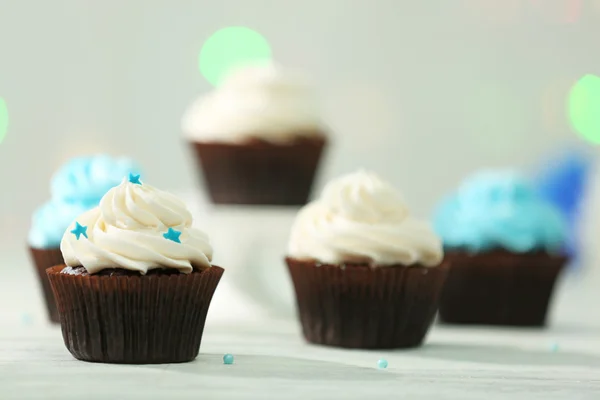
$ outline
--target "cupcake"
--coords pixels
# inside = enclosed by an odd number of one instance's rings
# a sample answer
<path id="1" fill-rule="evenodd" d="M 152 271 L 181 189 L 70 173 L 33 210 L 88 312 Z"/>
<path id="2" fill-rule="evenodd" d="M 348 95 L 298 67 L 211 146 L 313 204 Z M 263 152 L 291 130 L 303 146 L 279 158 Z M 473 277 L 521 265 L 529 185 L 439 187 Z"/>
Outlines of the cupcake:
<path id="1" fill-rule="evenodd" d="M 48 268 L 47 273 L 55 296 L 65 345 L 75 358 L 86 361 L 137 364 L 186 362 L 195 359 L 198 354 L 206 317 L 212 297 L 224 270 L 211 264 L 212 250 L 207 234 L 192 228 L 192 217 L 185 205 L 176 197 L 139 181 L 139 176 L 131 175 L 119 185 L 109 190 L 102 199 L 99 206 L 80 215 L 68 228 L 61 241 L 61 250 L 66 264 Z"/>
<path id="2" fill-rule="evenodd" d="M 217 204 L 277 205 L 303 205 L 307 202 L 323 150 L 326 144 L 325 129 L 318 112 L 315 98 L 310 86 L 302 76 L 272 65 L 247 67 L 231 74 L 219 88 L 194 102 L 183 116 L 182 129 L 194 151 L 211 199 Z"/>
<path id="3" fill-rule="evenodd" d="M 456 191 L 441 202 L 434 217 L 434 226 L 444 243 L 446 258 L 450 266 L 448 277 L 440 303 L 440 319 L 447 323 L 526 326 L 540 326 L 545 324 L 548 307 L 556 280 L 567 260 L 563 250 L 566 238 L 566 224 L 559 211 L 533 189 L 531 183 L 517 172 L 506 170 L 480 172 L 468 178 Z"/>
<path id="4" fill-rule="evenodd" d="M 360 171 L 330 182 L 325 188 L 320 198 L 301 209 L 293 225 L 286 259 L 296 294 L 298 312 L 305 338 L 311 343 L 349 348 L 375 349 L 415 347 L 422 343 L 437 311 L 439 297 L 446 275 L 441 241 L 428 224 L 413 217 L 399 194 L 394 188 L 371 173 Z"/>
<path id="5" fill-rule="evenodd" d="M 59 248 L 62 237 L 69 224 L 80 214 L 98 205 L 101 198 L 110 188 L 118 184 L 127 173 L 138 171 L 132 160 L 124 158 L 113 158 L 107 155 L 97 155 L 89 157 L 74 158 L 60 168 L 54 175 L 51 181 L 51 199 L 35 211 L 28 237 L 28 247 L 41 284 L 49 317 L 52 322 L 58 322 L 58 316 L 51 289 L 45 272 L 47 268 L 63 263 L 63 258 Z"/>

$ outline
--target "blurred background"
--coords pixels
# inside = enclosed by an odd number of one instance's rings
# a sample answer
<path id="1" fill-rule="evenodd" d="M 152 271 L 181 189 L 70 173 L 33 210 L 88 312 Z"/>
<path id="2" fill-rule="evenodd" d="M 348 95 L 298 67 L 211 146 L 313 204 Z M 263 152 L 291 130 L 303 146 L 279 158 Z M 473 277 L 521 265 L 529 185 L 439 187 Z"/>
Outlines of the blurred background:
<path id="1" fill-rule="evenodd" d="M 600 22 L 600 0 L 303 0 L 221 0 L 213 3 L 194 0 L 0 0 L 0 223 L 0 254 L 27 267 L 26 238 L 33 210 L 49 198 L 49 179 L 58 166 L 73 156 L 103 152 L 133 157 L 144 169 L 146 180 L 158 187 L 185 194 L 192 201 L 203 196 L 192 157 L 181 135 L 180 119 L 191 100 L 213 88 L 198 70 L 198 55 L 204 42 L 218 29 L 241 25 L 259 32 L 271 46 L 273 58 L 281 64 L 303 70 L 312 76 L 332 138 L 314 193 L 330 178 L 363 167 L 376 171 L 400 188 L 418 216 L 428 217 L 437 200 L 469 172 L 484 167 L 514 166 L 533 173 L 550 165 L 548 160 L 566 149 L 574 149 L 594 163 L 594 143 L 600 141 L 600 102 L 596 102 L 600 77 L 600 55 L 597 44 Z"/>

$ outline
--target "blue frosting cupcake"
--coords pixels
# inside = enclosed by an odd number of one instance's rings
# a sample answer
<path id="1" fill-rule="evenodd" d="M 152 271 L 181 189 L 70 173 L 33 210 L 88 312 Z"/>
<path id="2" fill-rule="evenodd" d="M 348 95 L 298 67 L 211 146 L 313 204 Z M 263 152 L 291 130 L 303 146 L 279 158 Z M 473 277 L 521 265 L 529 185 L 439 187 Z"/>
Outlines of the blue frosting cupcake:
<path id="1" fill-rule="evenodd" d="M 131 172 L 136 173 L 139 169 L 132 160 L 125 158 L 113 158 L 107 155 L 98 155 L 94 156 L 74 158 L 58 169 L 51 181 L 51 199 L 35 211 L 28 239 L 30 246 L 34 248 L 43 249 L 58 248 L 64 232 L 78 215 L 98 205 L 101 198 L 108 190 L 117 185 Z"/>
<path id="2" fill-rule="evenodd" d="M 45 300 L 49 318 L 52 322 L 59 323 L 59 317 L 54 298 L 46 273 L 46 269 L 64 263 L 63 257 L 60 249 L 60 242 L 65 232 L 76 218 L 84 212 L 97 206 L 105 193 L 113 187 L 119 185 L 124 177 L 131 173 L 137 173 L 138 169 L 132 160 L 125 158 L 114 158 L 104 155 L 74 158 L 60 168 L 54 175 L 51 181 L 51 199 L 35 211 L 28 239 L 31 257 L 37 272 Z"/>
<path id="3" fill-rule="evenodd" d="M 442 239 L 445 249 L 445 260 L 450 266 L 448 276 L 440 301 L 439 315 L 441 321 L 449 323 L 521 326 L 541 326 L 545 324 L 548 307 L 556 280 L 568 258 L 563 254 L 567 236 L 567 224 L 561 212 L 540 194 L 529 181 L 517 172 L 509 170 L 492 170 L 477 173 L 465 180 L 456 191 L 442 201 L 436 211 L 434 219 L 434 228 Z"/>
<path id="4" fill-rule="evenodd" d="M 536 191 L 530 182 L 517 172 L 508 170 L 478 172 L 470 177 L 452 194 L 443 200 L 436 211 L 434 219 L 434 228 L 441 237 L 447 249 L 462 249 L 473 253 L 501 249 L 516 253 L 522 253 L 543 250 L 554 253 L 560 251 L 567 238 L 567 224 L 559 210 Z"/>

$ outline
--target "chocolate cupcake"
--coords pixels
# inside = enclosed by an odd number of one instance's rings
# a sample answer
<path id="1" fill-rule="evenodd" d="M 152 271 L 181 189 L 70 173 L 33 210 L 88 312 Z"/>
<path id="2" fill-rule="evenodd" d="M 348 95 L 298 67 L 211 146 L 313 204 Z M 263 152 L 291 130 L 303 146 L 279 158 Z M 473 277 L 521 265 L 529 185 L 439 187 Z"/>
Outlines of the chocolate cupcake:
<path id="1" fill-rule="evenodd" d="M 245 68 L 232 74 L 218 89 L 193 103 L 184 116 L 182 126 L 184 133 L 195 154 L 201 174 L 213 202 L 218 204 L 279 205 L 303 205 L 307 202 L 322 154 L 326 144 L 325 128 L 321 121 L 310 86 L 301 76 L 271 65 Z"/>
<path id="2" fill-rule="evenodd" d="M 361 171 L 329 182 L 319 199 L 305 206 L 299 213 L 293 227 L 289 244 L 287 262 L 296 293 L 298 312 L 305 338 L 312 343 L 347 348 L 388 349 L 420 346 L 437 312 L 439 297 L 446 275 L 441 242 L 428 224 L 411 216 L 402 199 L 396 190 L 373 174 Z"/>
<path id="3" fill-rule="evenodd" d="M 437 233 L 442 237 L 445 247 L 446 261 L 451 265 L 440 303 L 440 320 L 447 323 L 522 326 L 543 326 L 546 322 L 547 312 L 555 283 L 568 259 L 563 252 L 566 236 L 566 224 L 559 211 L 536 192 L 528 181 L 517 172 L 500 170 L 480 172 L 467 179 L 454 194 L 447 197 L 438 207 L 434 223 Z"/>
<path id="4" fill-rule="evenodd" d="M 42 290 L 49 317 L 52 322 L 59 322 L 56 306 L 46 273 L 47 268 L 64 263 L 59 246 L 64 232 L 75 218 L 82 213 L 98 205 L 101 198 L 110 188 L 118 184 L 126 173 L 137 171 L 137 166 L 128 158 L 113 158 L 107 155 L 94 155 L 96 156 L 74 158 L 59 168 L 51 180 L 51 199 L 35 211 L 28 237 L 28 247 Z"/>
<path id="5" fill-rule="evenodd" d="M 211 264 L 212 248 L 206 234 L 192 227 L 192 216 L 182 202 L 174 196 L 141 182 L 139 176 L 131 175 L 118 186 L 108 191 L 97 207 L 80 215 L 65 233 L 61 243 L 65 264 L 48 269 L 47 273 L 55 296 L 65 345 L 75 358 L 86 361 L 137 364 L 186 362 L 195 359 L 198 354 L 206 317 L 213 294 L 224 270 Z"/>

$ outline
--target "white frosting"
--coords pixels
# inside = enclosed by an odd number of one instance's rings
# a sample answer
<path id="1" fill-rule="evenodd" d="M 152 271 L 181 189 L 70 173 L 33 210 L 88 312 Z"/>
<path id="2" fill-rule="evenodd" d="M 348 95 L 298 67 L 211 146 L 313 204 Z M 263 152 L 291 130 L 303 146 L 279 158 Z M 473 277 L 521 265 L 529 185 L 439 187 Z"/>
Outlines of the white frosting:
<path id="1" fill-rule="evenodd" d="M 236 71 L 226 79 L 222 86 L 207 95 L 196 100 L 185 113 L 182 123 L 183 132 L 189 139 L 197 141 L 241 142 L 250 138 L 257 138 L 272 142 L 287 142 L 301 135 L 314 135 L 321 131 L 321 122 L 313 92 L 310 86 L 303 77 L 269 64 L 269 65 L 247 67 Z"/>
<path id="2" fill-rule="evenodd" d="M 304 207 L 299 213 L 293 226 L 287 253 L 293 258 L 331 264 L 350 263 L 369 263 L 380 266 L 397 264 L 410 265 L 418 263 L 429 267 L 438 265 L 443 257 L 442 242 L 426 222 L 418 220 L 411 216 L 399 193 L 391 186 L 371 173 L 360 171 L 330 182 L 325 188 L 320 198 Z"/>
<path id="3" fill-rule="evenodd" d="M 120 185 L 109 190 L 102 199 L 99 206 L 80 215 L 76 220 L 80 225 L 87 227 L 87 239 L 83 235 L 78 239 L 71 231 L 75 226 L 75 220 L 65 233 L 61 242 L 61 251 L 68 267 L 82 266 L 91 274 L 106 268 L 120 268 L 137 271 L 144 275 L 149 269 L 160 268 L 173 268 L 185 273 L 190 273 L 193 269 L 211 267 L 212 248 L 206 234 L 192 227 L 192 217 L 184 203 L 175 196 L 146 184 L 134 184 L 125 179 Z M 163 236 L 171 228 L 180 232 L 180 243 L 167 239 Z"/>

